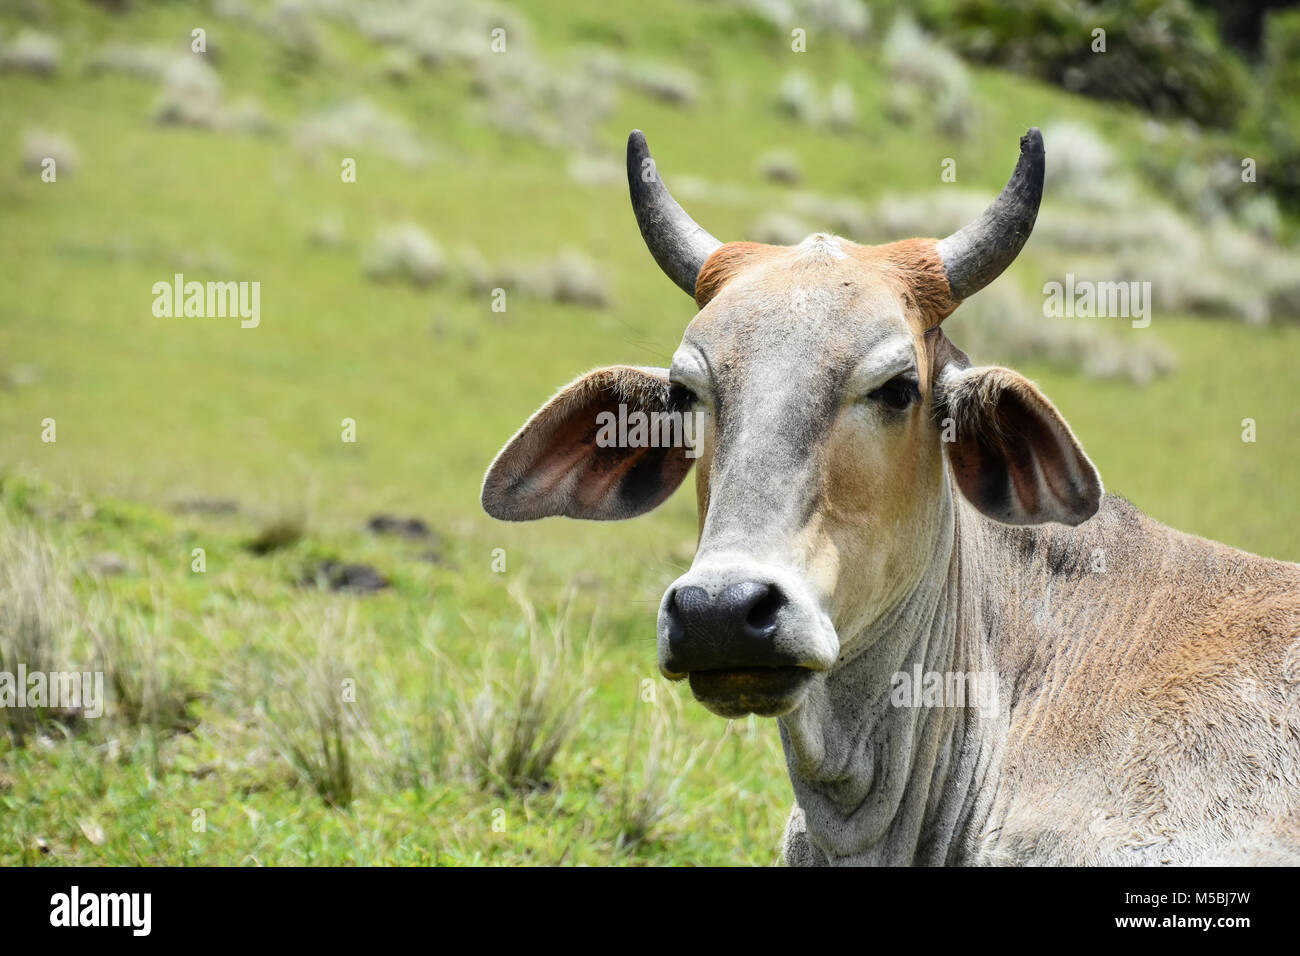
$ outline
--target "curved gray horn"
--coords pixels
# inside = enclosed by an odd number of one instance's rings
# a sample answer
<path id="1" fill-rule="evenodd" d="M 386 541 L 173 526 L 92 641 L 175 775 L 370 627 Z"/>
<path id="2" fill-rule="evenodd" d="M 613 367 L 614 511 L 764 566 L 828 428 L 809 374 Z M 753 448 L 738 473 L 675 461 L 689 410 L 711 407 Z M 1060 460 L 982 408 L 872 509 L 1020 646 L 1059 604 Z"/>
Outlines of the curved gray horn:
<path id="1" fill-rule="evenodd" d="M 961 301 L 977 292 L 1000 275 L 1017 256 L 1032 231 L 1041 199 L 1044 180 L 1044 148 L 1040 130 L 1034 126 L 1020 140 L 1020 156 L 1013 174 L 999 196 L 978 219 L 939 242 L 938 247 L 954 301 Z"/>
<path id="2" fill-rule="evenodd" d="M 696 280 L 703 263 L 722 243 L 694 222 L 669 193 L 650 157 L 646 140 L 641 130 L 633 130 L 629 136 L 627 150 L 627 173 L 632 205 L 644 241 L 661 269 L 681 288 L 694 298 Z"/>

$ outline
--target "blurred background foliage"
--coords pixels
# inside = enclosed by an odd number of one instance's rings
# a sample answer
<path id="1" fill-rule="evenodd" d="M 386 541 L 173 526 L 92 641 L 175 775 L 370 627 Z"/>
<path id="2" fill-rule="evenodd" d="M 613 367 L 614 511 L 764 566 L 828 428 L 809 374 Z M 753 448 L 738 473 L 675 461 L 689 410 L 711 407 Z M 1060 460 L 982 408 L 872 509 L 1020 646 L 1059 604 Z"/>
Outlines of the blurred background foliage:
<path id="1" fill-rule="evenodd" d="M 1035 378 L 1067 417 L 1111 488 L 1170 525 L 1274 557 L 1300 560 L 1298 455 L 1300 20 L 1295 10 L 1248 4 L 792 0 L 524 0 L 0 1 L 0 612 L 0 659 L 98 665 L 108 672 L 120 705 L 99 725 L 62 712 L 0 727 L 0 858 L 6 862 L 771 862 L 791 795 L 772 723 L 718 721 L 657 678 L 653 618 L 664 588 L 693 557 L 696 502 L 689 486 L 636 524 L 493 523 L 477 508 L 480 478 L 498 447 L 555 388 L 588 368 L 622 362 L 666 366 L 694 309 L 646 254 L 628 206 L 622 153 L 629 128 L 644 128 L 666 181 L 699 222 L 722 238 L 794 242 L 819 229 L 867 242 L 949 233 L 977 215 L 1004 184 L 1027 126 L 1043 128 L 1050 168 L 1036 233 L 1011 271 L 948 319 L 949 334 L 979 362 L 1011 364 Z M 154 317 L 151 287 L 179 271 L 188 279 L 261 282 L 261 325 L 242 330 L 237 319 Z M 1151 324 L 1043 315 L 1043 284 L 1065 277 L 1151 283 Z M 337 682 L 355 678 L 358 701 L 340 705 Z M 196 806 L 213 822 L 205 836 L 190 828 Z M 340 442 L 342 419 L 356 421 L 357 443 Z M 1106 30 L 1106 53 L 1092 53 L 1093 30 Z M 41 441 L 46 418 L 57 421 L 57 443 Z"/>
<path id="2" fill-rule="evenodd" d="M 1236 133 L 1249 155 L 1256 156 L 1270 172 L 1263 185 L 1293 212 L 1300 210 L 1300 155 L 1297 151 L 1297 87 L 1300 83 L 1300 11 L 1283 2 L 1237 3 L 1226 0 L 1194 3 L 1187 0 L 1115 0 L 1093 3 L 1064 0 L 968 0 L 923 2 L 922 22 L 973 60 L 997 65 L 1046 80 L 1083 95 L 1126 102 L 1161 117 L 1187 120 Z M 1105 30 L 1107 56 L 1098 56 L 1077 38 L 1094 36 L 1094 30 Z"/>

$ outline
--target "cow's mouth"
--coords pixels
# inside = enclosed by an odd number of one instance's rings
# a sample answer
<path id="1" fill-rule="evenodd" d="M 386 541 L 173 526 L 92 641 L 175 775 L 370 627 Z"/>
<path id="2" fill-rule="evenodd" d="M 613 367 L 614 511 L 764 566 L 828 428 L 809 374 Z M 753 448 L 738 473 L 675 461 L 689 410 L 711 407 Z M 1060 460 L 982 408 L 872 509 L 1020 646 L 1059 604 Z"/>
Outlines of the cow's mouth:
<path id="1" fill-rule="evenodd" d="M 689 673 L 689 682 L 693 694 L 707 709 L 723 717 L 736 718 L 752 714 L 767 717 L 777 717 L 789 712 L 799 704 L 806 686 L 816 672 L 808 668 L 795 666 L 753 667 L 694 671 Z"/>

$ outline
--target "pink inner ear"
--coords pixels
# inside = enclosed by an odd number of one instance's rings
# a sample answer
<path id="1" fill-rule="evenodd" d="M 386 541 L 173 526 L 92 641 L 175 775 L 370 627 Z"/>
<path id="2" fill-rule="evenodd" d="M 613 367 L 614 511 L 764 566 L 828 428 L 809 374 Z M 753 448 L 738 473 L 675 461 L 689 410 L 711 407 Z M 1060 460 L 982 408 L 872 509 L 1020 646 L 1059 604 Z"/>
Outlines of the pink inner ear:
<path id="1" fill-rule="evenodd" d="M 966 496 L 974 500 L 979 487 L 979 475 L 983 466 L 978 442 L 963 440 L 948 445 L 948 457 L 956 482 Z"/>
<path id="2" fill-rule="evenodd" d="M 1040 476 L 1048 492 L 1060 502 L 1072 502 L 1080 493 L 1074 480 L 1073 446 L 1052 427 L 1049 410 L 1038 410 L 1033 407 L 1032 400 L 1016 395 L 1014 400 L 998 410 L 1004 417 L 1006 431 L 1018 436 L 1017 445 L 1023 451 L 1015 457 L 1008 457 L 1017 491 L 1027 511 L 1035 511 L 1039 505 Z M 1027 493 L 1022 492 L 1022 487 L 1030 489 Z"/>
<path id="3" fill-rule="evenodd" d="M 694 464 L 687 447 L 601 447 L 596 441 L 602 430 L 598 416 L 605 412 L 617 416 L 620 404 L 625 404 L 630 412 L 654 413 L 667 410 L 667 371 L 662 369 L 616 366 L 591 372 L 565 387 L 538 411 L 499 453 L 485 476 L 481 498 L 485 511 L 501 520 L 524 521 L 559 515 L 592 520 L 622 520 L 650 511 L 670 496 Z M 652 441 L 659 435 L 652 418 L 646 438 Z M 674 440 L 682 433 L 674 429 Z"/>
<path id="4" fill-rule="evenodd" d="M 600 408 L 598 403 L 587 403 L 559 423 L 543 441 L 541 455 L 529 466 L 530 484 L 536 494 L 548 495 L 564 481 L 580 481 L 584 459 L 597 449 L 595 443 L 596 426 L 595 417 Z"/>
<path id="5" fill-rule="evenodd" d="M 1051 406 L 1026 382 L 1001 388 L 994 403 L 983 405 L 967 430 L 947 450 L 955 480 L 966 497 L 990 517 L 1015 524 L 1060 521 L 1076 524 L 1093 514 L 1100 499 L 1101 487 L 1093 468 Z"/>
<path id="6" fill-rule="evenodd" d="M 1029 515 L 1037 512 L 1040 504 L 1039 497 L 1040 486 L 1036 464 L 1036 455 L 1042 455 L 1047 449 L 1041 442 L 1043 438 L 1041 424 L 1035 416 L 1024 408 L 1018 396 L 1013 400 L 1004 402 L 998 411 L 1002 436 L 999 443 L 1011 480 L 1013 492 L 1022 511 Z"/>
<path id="7" fill-rule="evenodd" d="M 616 389 L 600 388 L 595 390 L 577 407 L 566 410 L 540 442 L 539 455 L 527 468 L 527 495 L 531 498 L 545 499 L 559 497 L 570 501 L 564 512 L 574 516 L 605 516 L 626 507 L 616 500 L 620 486 L 630 473 L 647 462 L 648 456 L 661 459 L 658 469 L 663 492 L 647 501 L 645 511 L 672 493 L 690 468 L 692 461 L 686 457 L 684 448 L 643 447 L 631 448 L 598 446 L 596 439 L 599 429 L 597 415 L 606 411 L 616 414 L 620 399 L 628 404 L 629 412 L 650 410 L 619 396 Z"/>

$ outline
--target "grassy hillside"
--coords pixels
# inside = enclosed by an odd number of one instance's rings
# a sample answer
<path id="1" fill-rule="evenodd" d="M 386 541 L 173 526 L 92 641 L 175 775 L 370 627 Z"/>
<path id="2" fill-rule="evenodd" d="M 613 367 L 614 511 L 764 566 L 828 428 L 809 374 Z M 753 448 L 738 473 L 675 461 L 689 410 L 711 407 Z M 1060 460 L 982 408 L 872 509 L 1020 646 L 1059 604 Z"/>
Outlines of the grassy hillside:
<path id="1" fill-rule="evenodd" d="M 119 678 L 121 707 L 97 724 L 0 737 L 0 861 L 89 863 L 772 862 L 790 796 L 774 724 L 721 722 L 656 678 L 652 621 L 661 592 L 691 559 L 696 518 L 689 489 L 635 524 L 495 524 L 476 505 L 483 470 L 508 435 L 559 385 L 597 364 L 667 364 L 693 308 L 653 265 L 634 227 L 619 166 L 627 130 L 644 128 L 666 179 L 702 224 L 724 239 L 745 238 L 775 209 L 804 221 L 861 203 L 865 231 L 887 221 L 880 203 L 899 196 L 993 196 L 1005 180 L 1026 126 L 1078 123 L 1110 148 L 1113 162 L 1083 184 L 1124 184 L 1117 201 L 1062 194 L 1048 199 L 1062 235 L 1078 235 L 1094 217 L 1139 229 L 1159 210 L 1218 268 L 1212 233 L 1242 237 L 1245 265 L 1224 266 L 1222 296 L 1179 297 L 1208 267 L 1176 261 L 1144 234 L 1140 239 L 1168 303 L 1143 330 L 1123 319 L 1053 320 L 1047 345 L 1028 343 L 1017 367 L 1036 378 L 1071 422 L 1108 484 L 1160 520 L 1261 554 L 1300 560 L 1295 472 L 1300 416 L 1293 399 L 1300 330 L 1284 278 L 1295 253 L 1235 221 L 1201 221 L 1152 177 L 1211 136 L 989 69 L 913 78 L 891 52 L 887 9 L 860 38 L 809 22 L 807 53 L 791 52 L 789 31 L 739 4 L 670 0 L 655 5 L 577 1 L 489 8 L 425 3 L 411 21 L 348 16 L 345 4 L 156 4 L 119 15 L 83 2 L 26 3 L 0 13 L 0 36 L 12 48 L 28 30 L 58 40 L 53 68 L 0 72 L 0 489 L 7 575 L 0 606 L 52 608 L 48 622 L 10 616 L 68 666 L 94 661 Z M 511 588 L 548 623 L 571 591 L 567 658 L 543 638 L 534 676 L 577 720 L 542 780 L 502 781 L 461 706 L 500 729 L 531 706 L 514 662 L 527 644 L 526 617 Z M 154 317 L 152 286 L 173 276 L 261 282 L 261 320 Z M 1003 282 L 1019 319 L 1035 322 L 1044 280 L 1090 263 L 1038 236 Z M 424 282 L 372 274 L 404 260 L 376 237 L 409 222 L 434 239 Z M 393 585 L 369 596 L 304 586 L 327 560 L 371 564 Z M 1172 359 L 1155 374 L 1092 374 L 1085 359 L 1094 348 L 1125 360 L 1158 348 Z M 407 540 L 360 530 L 377 511 L 423 516 L 437 537 Z M 779 147 L 797 170 L 797 187 L 763 175 L 764 155 Z M 1267 285 L 1269 321 L 1243 321 L 1235 305 Z M 848 121 L 828 119 L 836 83 L 852 91 Z M 358 700 L 340 711 L 332 687 L 355 678 Z M 261 556 L 248 545 L 278 526 L 280 546 Z M 495 24 L 506 24 L 506 52 L 484 51 Z M 39 159 L 57 153 L 58 181 L 42 182 Z M 938 123 L 942 96 L 969 107 Z M 206 29 L 207 53 L 189 52 L 193 28 Z M 995 334 L 980 361 L 1006 360 Z M 957 184 L 940 180 L 945 158 L 957 160 Z M 1242 419 L 1255 419 L 1257 442 L 1242 443 Z M 343 419 L 356 421 L 357 442 L 340 441 Z M 356 182 L 342 181 L 342 159 L 356 159 Z M 493 288 L 506 289 L 507 311 L 493 312 Z M 204 548 L 207 571 L 192 571 L 193 549 Z M 42 441 L 44 419 L 55 419 L 57 442 Z"/>

